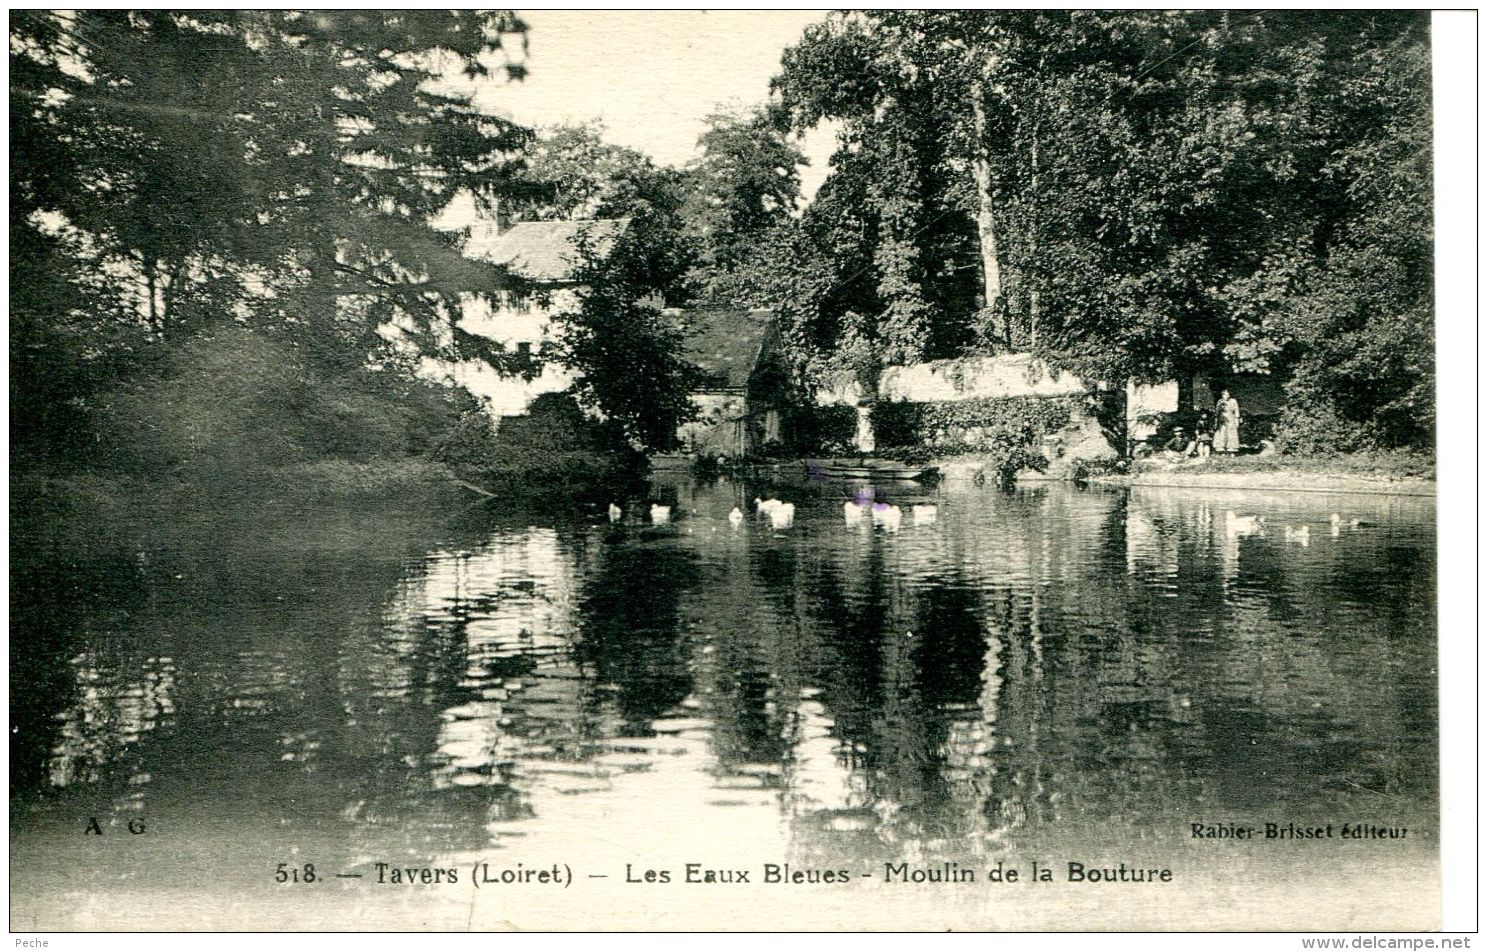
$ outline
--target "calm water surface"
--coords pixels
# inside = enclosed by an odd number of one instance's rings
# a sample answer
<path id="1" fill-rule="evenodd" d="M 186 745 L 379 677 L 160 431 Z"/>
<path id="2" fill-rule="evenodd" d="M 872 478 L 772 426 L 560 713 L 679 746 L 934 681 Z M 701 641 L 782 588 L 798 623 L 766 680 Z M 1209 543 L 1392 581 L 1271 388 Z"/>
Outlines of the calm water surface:
<path id="1" fill-rule="evenodd" d="M 675 507 L 672 525 L 476 508 L 451 526 L 348 513 L 221 520 L 147 520 L 82 539 L 17 540 L 13 558 L 12 927 L 472 928 L 699 924 L 944 927 L 1271 924 L 1429 924 L 1437 885 L 1434 501 L 1426 499 L 1180 490 L 877 488 L 876 496 L 906 509 L 898 530 L 844 520 L 841 502 L 864 485 L 692 481 L 657 480 L 650 496 Z M 884 864 L 983 870 L 1120 864 L 1174 869 L 1175 887 L 1017 887 L 890 886 Z M 687 861 L 711 868 L 845 869 L 853 884 L 716 888 L 626 883 L 651 868 L 682 878 Z M 1192 823 L 1407 827 L 1404 840 L 1220 842 L 1193 839 Z M 567 868 L 572 887 L 471 884 L 471 870 L 544 869 Z M 379 886 L 380 865 L 458 869 L 459 885 Z M 756 494 L 794 501 L 795 525 L 778 530 L 752 512 Z M 1229 532 L 1226 511 L 1267 516 L 1264 532 Z M 317 869 L 315 884 L 275 883 L 279 864 Z M 1291 911 L 1292 889 L 1331 897 Z M 1330 529 L 1330 513 L 1372 524 Z"/>

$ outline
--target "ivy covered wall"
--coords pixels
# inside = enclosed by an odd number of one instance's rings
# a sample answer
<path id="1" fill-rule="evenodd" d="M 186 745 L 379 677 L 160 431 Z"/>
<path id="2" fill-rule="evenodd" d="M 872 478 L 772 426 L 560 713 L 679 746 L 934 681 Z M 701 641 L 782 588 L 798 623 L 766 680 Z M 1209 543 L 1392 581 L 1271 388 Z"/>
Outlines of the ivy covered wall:
<path id="1" fill-rule="evenodd" d="M 872 418 L 880 455 L 914 458 L 975 454 L 991 456 L 1000 462 L 1037 466 L 1040 458 L 1039 445 L 1045 435 L 1058 431 L 1083 413 L 1084 397 L 1009 397 L 951 401 L 910 402 L 906 401 L 879 402 L 873 409 Z"/>

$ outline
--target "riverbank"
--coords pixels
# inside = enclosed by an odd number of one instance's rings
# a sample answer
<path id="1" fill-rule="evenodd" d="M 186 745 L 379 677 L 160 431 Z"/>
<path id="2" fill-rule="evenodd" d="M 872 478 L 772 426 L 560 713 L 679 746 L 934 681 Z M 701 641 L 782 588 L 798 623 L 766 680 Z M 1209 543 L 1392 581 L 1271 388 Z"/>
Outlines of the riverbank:
<path id="1" fill-rule="evenodd" d="M 1261 455 L 1175 463 L 1158 460 L 1137 460 L 1124 472 L 1091 473 L 1069 464 L 1044 470 L 1022 469 L 1016 475 L 1014 483 L 1032 485 L 1059 482 L 1078 482 L 1090 485 L 1299 492 L 1354 493 L 1433 497 L 1436 493 L 1434 460 L 1419 455 L 1382 453 L 1324 457 Z M 1001 461 L 988 455 L 970 455 L 930 458 L 925 465 L 937 468 L 940 479 L 950 483 L 986 483 L 997 474 Z M 733 464 L 728 470 L 734 474 L 779 477 L 794 475 L 805 468 L 802 460 Z M 669 457 L 651 461 L 656 469 L 692 470 L 696 462 L 686 457 Z M 1100 462 L 1099 467 L 1110 467 L 1109 462 Z"/>
<path id="2" fill-rule="evenodd" d="M 1414 478 L 1368 477 L 1338 474 L 1308 474 L 1275 472 L 1259 473 L 1208 473 L 1158 472 L 1153 471 L 1133 474 L 1097 476 L 1086 480 L 1088 484 L 1114 486 L 1208 489 L 1213 490 L 1261 490 L 1295 492 L 1354 493 L 1417 496 L 1434 496 L 1437 491 L 1435 481 Z"/>
<path id="3" fill-rule="evenodd" d="M 453 482 L 454 473 L 445 465 L 418 460 L 359 463 L 341 460 L 328 460 L 287 466 L 200 470 L 185 469 L 154 473 L 123 473 L 104 470 L 32 469 L 12 473 L 10 484 L 12 518 L 62 518 L 79 514 L 106 521 L 125 519 L 139 510 L 178 508 L 182 513 L 234 509 L 261 510 L 284 507 L 307 507 L 326 502 L 391 504 L 403 501 L 436 502 L 442 498 L 455 499 L 464 491 Z"/>
<path id="4" fill-rule="evenodd" d="M 1408 453 L 1367 453 L 1350 455 L 1306 457 L 1274 454 L 1173 462 L 1150 459 L 1112 465 L 1105 461 L 1081 465 L 1052 466 L 1043 470 L 1021 469 L 1014 480 L 1020 484 L 1076 481 L 1094 485 L 1313 492 L 1367 493 L 1433 497 L 1436 491 L 1434 459 L 1424 455 Z M 998 461 L 986 456 L 970 455 L 930 460 L 945 480 L 983 482 L 995 471 Z"/>
<path id="5" fill-rule="evenodd" d="M 182 467 L 156 472 L 133 473 L 95 469 L 35 467 L 11 472 L 11 519 L 42 521 L 80 516 L 106 524 L 130 518 L 137 511 L 178 511 L 184 514 L 300 512 L 310 513 L 324 507 L 455 509 L 473 502 L 500 500 L 568 502 L 597 498 L 639 478 L 643 471 L 634 460 L 591 451 L 557 450 L 537 456 L 518 447 L 503 446 L 499 457 L 480 464 L 456 466 L 420 458 L 359 461 L 328 459 L 276 466 Z"/>
<path id="6" fill-rule="evenodd" d="M 1173 463 L 1160 460 L 1137 461 L 1127 473 L 1089 476 L 1086 482 L 1101 485 L 1210 489 L 1277 490 L 1292 492 L 1362 493 L 1434 497 L 1436 490 L 1434 460 L 1422 455 L 1396 453 L 1375 453 L 1344 456 L 1312 457 L 1261 455 Z"/>

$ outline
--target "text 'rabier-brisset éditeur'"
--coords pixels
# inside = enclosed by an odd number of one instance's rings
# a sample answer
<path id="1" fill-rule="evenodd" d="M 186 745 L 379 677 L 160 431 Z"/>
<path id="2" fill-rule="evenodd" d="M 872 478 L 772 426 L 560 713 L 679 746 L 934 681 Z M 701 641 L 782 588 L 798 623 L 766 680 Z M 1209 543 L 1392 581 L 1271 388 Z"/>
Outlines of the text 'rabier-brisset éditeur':
<path id="1" fill-rule="evenodd" d="M 1065 883 L 1086 884 L 1160 884 L 1173 882 L 1172 869 L 1124 862 L 1036 861 L 1016 866 L 1000 860 L 993 865 L 979 866 L 951 861 L 934 864 L 886 863 L 870 868 L 800 866 L 788 862 L 766 863 L 744 867 L 694 862 L 671 865 L 625 864 L 622 872 L 574 872 L 569 864 L 560 862 L 532 865 L 519 862 L 499 864 L 478 859 L 469 865 L 416 866 L 379 862 L 332 874 L 317 869 L 314 863 L 280 864 L 274 874 L 275 882 L 288 885 L 312 885 L 331 881 L 411 888 L 441 886 L 570 888 L 577 882 L 609 880 L 631 886 L 751 885 L 840 886 L 869 880 L 892 885 L 929 886 L 954 886 L 971 884 Z"/>

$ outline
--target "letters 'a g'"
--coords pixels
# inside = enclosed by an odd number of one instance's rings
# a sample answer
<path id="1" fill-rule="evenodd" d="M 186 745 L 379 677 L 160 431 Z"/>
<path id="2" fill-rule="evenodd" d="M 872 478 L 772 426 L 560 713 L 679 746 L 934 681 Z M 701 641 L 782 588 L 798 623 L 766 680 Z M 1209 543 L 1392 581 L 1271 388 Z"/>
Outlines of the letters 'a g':
<path id="1" fill-rule="evenodd" d="M 147 829 L 146 822 L 142 819 L 133 819 L 128 822 L 127 828 L 130 833 L 137 835 L 145 833 Z M 96 817 L 91 817 L 85 829 L 85 835 L 103 835 L 103 830 L 99 821 Z"/>

